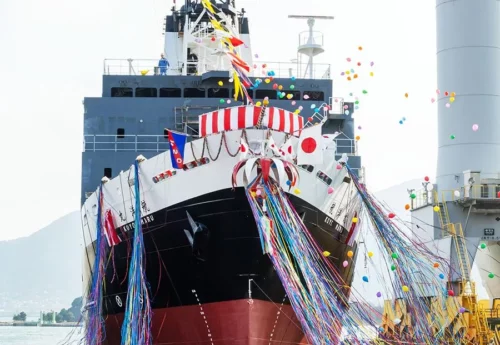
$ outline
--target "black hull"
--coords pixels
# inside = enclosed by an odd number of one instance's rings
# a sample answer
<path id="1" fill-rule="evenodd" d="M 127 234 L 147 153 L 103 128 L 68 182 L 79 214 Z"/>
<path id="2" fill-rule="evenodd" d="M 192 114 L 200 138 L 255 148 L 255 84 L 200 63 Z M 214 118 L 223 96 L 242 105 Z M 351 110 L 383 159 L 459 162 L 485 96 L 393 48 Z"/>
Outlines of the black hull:
<path id="1" fill-rule="evenodd" d="M 243 188 L 228 189 L 200 196 L 145 217 L 143 223 L 144 241 L 147 255 L 146 272 L 151 289 L 153 311 L 167 308 L 192 306 L 249 299 L 249 285 L 252 300 L 289 305 L 288 299 L 284 300 L 285 292 L 268 256 L 263 254 L 256 224 Z M 342 274 L 347 285 L 352 284 L 354 264 L 345 268 L 341 265 L 350 249 L 356 253 L 356 249 L 345 244 L 346 230 L 339 234 L 339 225 L 316 208 L 293 195 L 289 196 L 296 210 L 303 218 L 306 225 L 322 249 L 331 252 L 330 259 Z M 104 304 L 105 314 L 121 317 L 124 312 L 127 288 L 127 276 L 131 251 L 132 223 L 118 229 L 118 234 L 123 241 L 114 247 L 113 261 L 107 265 Z M 194 249 L 190 243 L 184 230 L 192 230 L 185 211 L 188 211 L 194 220 L 206 226 L 206 230 L 194 238 Z"/>

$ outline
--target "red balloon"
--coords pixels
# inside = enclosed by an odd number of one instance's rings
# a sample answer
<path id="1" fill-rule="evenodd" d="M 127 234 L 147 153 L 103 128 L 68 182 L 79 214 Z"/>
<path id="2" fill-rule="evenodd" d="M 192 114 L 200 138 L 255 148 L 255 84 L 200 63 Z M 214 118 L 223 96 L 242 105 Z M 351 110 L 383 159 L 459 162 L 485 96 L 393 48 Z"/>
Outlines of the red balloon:
<path id="1" fill-rule="evenodd" d="M 312 116 L 311 118 L 310 116 L 308 119 L 309 122 L 312 122 L 313 120 Z"/>
<path id="2" fill-rule="evenodd" d="M 497 194 L 497 197 L 500 198 L 500 190 Z"/>
<path id="3" fill-rule="evenodd" d="M 389 213 L 388 217 L 391 219 L 395 217 L 395 214 L 393 213 Z"/>
<path id="4" fill-rule="evenodd" d="M 452 290 L 448 290 L 448 296 L 454 296 L 454 291 Z"/>
<path id="5" fill-rule="evenodd" d="M 425 176 L 424 179 L 424 181 L 428 182 L 429 181 L 429 177 L 427 176 Z"/>

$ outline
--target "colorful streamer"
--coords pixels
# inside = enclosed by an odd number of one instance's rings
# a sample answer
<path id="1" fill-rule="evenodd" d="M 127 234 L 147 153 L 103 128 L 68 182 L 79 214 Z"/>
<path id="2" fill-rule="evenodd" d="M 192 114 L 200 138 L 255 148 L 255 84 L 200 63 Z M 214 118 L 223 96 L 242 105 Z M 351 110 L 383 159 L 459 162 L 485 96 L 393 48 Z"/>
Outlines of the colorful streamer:
<path id="1" fill-rule="evenodd" d="M 84 337 L 86 345 L 98 345 L 102 344 L 105 338 L 105 333 L 104 320 L 102 314 L 103 288 L 105 276 L 106 241 L 102 223 L 103 189 L 103 182 L 99 187 L 97 211 L 96 234 L 96 240 L 95 255 L 92 274 L 92 282 L 89 291 L 85 308 L 86 310 L 86 318 L 85 333 Z"/>
<path id="2" fill-rule="evenodd" d="M 134 163 L 135 177 L 134 181 L 135 203 L 135 226 L 133 240 L 133 249 L 128 277 L 128 288 L 124 321 L 122 325 L 121 335 L 122 335 L 121 345 L 152 345 L 151 324 L 152 312 L 149 287 L 146 279 L 145 268 L 145 255 L 143 235 L 141 223 L 141 206 L 140 195 L 139 172 L 139 162 L 137 159 Z"/>

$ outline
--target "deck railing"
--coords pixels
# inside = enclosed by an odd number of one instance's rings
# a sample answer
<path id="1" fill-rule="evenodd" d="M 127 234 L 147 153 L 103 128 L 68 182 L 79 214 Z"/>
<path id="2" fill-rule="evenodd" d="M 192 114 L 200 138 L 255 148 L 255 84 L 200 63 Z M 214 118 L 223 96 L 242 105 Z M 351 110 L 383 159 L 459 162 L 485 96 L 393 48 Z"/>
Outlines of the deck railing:
<path id="1" fill-rule="evenodd" d="M 151 76 L 160 74 L 160 70 L 158 66 L 158 59 L 105 59 L 103 65 L 103 74 L 105 75 Z M 268 71 L 274 71 L 274 78 L 289 78 L 293 77 L 300 78 L 304 77 L 309 72 L 307 64 L 303 63 L 289 62 L 255 62 L 249 76 L 253 77 L 265 79 Z M 331 73 L 330 64 L 325 64 L 319 63 L 313 65 L 313 79 L 330 79 Z M 206 72 L 216 70 L 216 66 L 212 64 L 205 64 L 202 62 L 196 63 L 188 62 L 188 66 L 199 67 Z M 167 75 L 179 75 L 182 70 L 182 64 L 180 63 L 176 66 L 171 63 L 170 67 L 167 71 Z M 202 64 L 202 66 L 197 65 Z"/>
<path id="2" fill-rule="evenodd" d="M 144 152 L 163 152 L 169 149 L 168 139 L 161 135 L 124 135 L 122 139 L 115 135 L 85 135 L 84 138 L 83 152 L 113 151 L 117 152 L 121 151 Z M 357 155 L 357 150 L 356 141 L 352 139 L 345 139 L 341 138 L 336 140 L 337 146 L 337 153 L 340 154 L 345 153 L 349 155 Z"/>

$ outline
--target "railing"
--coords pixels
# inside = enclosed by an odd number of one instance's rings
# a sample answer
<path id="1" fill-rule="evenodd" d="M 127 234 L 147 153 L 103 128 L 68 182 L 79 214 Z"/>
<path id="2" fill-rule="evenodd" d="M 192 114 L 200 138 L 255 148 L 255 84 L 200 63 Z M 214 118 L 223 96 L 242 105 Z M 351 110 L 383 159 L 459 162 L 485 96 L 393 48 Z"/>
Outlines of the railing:
<path id="1" fill-rule="evenodd" d="M 136 76 L 159 75 L 160 71 L 158 65 L 159 59 L 105 59 L 103 65 L 103 71 L 104 75 L 123 75 Z M 306 63 L 282 62 L 259 62 L 254 64 L 253 69 L 249 76 L 253 77 L 266 78 L 268 72 L 273 70 L 275 78 L 289 78 L 294 77 L 299 78 L 309 71 Z M 330 64 L 313 64 L 313 79 L 330 79 Z M 201 61 L 199 62 L 188 62 L 187 65 L 199 68 L 204 71 L 210 71 L 217 70 L 216 64 Z M 171 63 L 167 73 L 169 75 L 178 75 L 182 69 L 182 62 L 175 66 Z"/>
<path id="2" fill-rule="evenodd" d="M 344 98 L 340 97 L 329 97 L 329 101 L 330 113 L 337 114 L 343 114 L 345 113 L 344 106 Z"/>
<path id="3" fill-rule="evenodd" d="M 169 149 L 168 139 L 167 139 L 162 135 L 126 135 L 122 138 L 118 138 L 117 135 L 84 135 L 84 151 L 92 152 L 103 151 L 113 151 L 117 152 L 121 151 L 144 152 L 163 152 Z M 335 140 L 337 144 L 337 154 L 340 155 L 343 153 L 350 155 L 357 155 L 356 145 L 356 141 L 352 139 L 345 139 L 341 138 Z"/>
<path id="4" fill-rule="evenodd" d="M 500 185 L 485 184 L 483 185 L 473 185 L 469 187 L 461 187 L 460 193 L 462 198 L 483 199 L 498 199 L 498 192 L 500 192 Z"/>
<path id="5" fill-rule="evenodd" d="M 299 46 L 310 44 L 316 45 L 323 46 L 324 42 L 324 34 L 318 31 L 313 31 L 312 34 L 312 40 L 310 40 L 311 36 L 309 31 L 304 31 L 299 34 Z"/>

